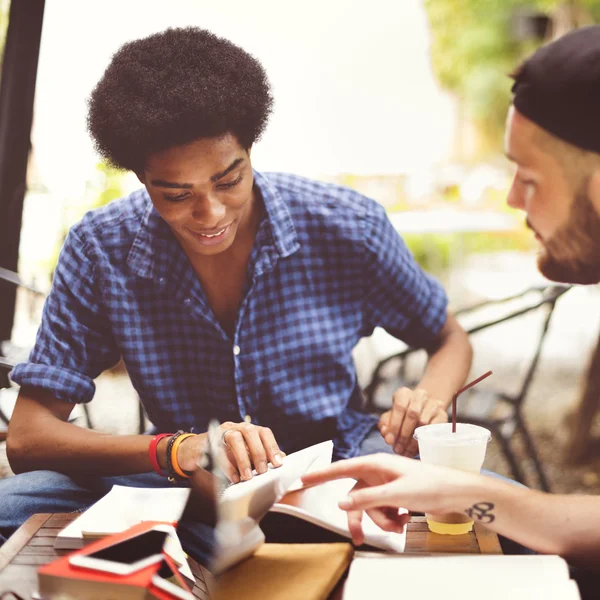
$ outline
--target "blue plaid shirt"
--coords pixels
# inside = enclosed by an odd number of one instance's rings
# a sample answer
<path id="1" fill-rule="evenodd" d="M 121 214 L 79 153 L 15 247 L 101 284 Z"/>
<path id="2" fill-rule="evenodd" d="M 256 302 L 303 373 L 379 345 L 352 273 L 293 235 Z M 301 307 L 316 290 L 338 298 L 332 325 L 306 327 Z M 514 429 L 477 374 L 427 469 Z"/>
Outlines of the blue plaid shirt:
<path id="1" fill-rule="evenodd" d="M 446 318 L 447 297 L 439 284 L 419 268 L 379 204 L 349 189 L 287 174 L 255 174 L 255 184 L 260 189 L 265 209 L 248 265 L 246 287 L 232 338 L 218 325 L 186 254 L 154 208 L 144 188 L 89 214 L 69 232 L 60 257 L 35 344 L 28 361 L 17 365 L 10 376 L 17 384 L 44 387 L 60 399 L 78 403 L 91 401 L 95 391 L 94 378 L 122 358 L 151 421 L 161 431 L 186 430 L 205 431 L 210 418 L 238 422 L 250 414 L 254 423 L 271 427 L 283 451 L 289 452 L 325 439 L 335 439 L 335 458 L 352 457 L 376 423 L 376 417 L 360 412 L 362 400 L 351 352 L 358 341 L 379 326 L 413 346 L 426 346 L 435 341 Z"/>

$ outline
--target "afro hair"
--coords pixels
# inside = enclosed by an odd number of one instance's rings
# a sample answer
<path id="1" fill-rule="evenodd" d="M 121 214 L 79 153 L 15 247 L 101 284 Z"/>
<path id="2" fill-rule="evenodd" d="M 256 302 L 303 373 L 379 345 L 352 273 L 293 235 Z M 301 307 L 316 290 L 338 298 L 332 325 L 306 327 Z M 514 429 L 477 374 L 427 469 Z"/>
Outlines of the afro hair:
<path id="1" fill-rule="evenodd" d="M 125 44 L 115 55 L 89 98 L 88 129 L 99 154 L 114 167 L 141 173 L 148 155 L 198 139 L 219 136 L 230 132 L 246 150 L 261 136 L 274 103 L 264 68 L 255 58 L 229 41 L 200 28 L 174 28 Z"/>

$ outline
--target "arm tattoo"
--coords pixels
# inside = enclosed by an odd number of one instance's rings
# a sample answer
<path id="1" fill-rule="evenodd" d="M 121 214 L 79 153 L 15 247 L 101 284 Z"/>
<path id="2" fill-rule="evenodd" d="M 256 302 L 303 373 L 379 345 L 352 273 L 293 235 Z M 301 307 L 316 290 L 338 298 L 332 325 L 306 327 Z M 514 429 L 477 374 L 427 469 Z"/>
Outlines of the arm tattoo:
<path id="1" fill-rule="evenodd" d="M 494 508 L 494 504 L 490 502 L 479 502 L 464 511 L 468 516 L 481 522 L 485 524 L 491 524 L 495 519 L 495 515 L 491 512 Z"/>

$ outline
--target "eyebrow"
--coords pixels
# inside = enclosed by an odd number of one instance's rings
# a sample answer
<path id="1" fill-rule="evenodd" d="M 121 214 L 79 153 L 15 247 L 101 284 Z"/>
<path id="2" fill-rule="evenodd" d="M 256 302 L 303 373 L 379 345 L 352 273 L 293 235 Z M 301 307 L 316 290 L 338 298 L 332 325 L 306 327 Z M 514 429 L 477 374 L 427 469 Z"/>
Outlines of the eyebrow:
<path id="1" fill-rule="evenodd" d="M 173 182 L 172 182 L 159 179 L 150 181 L 152 186 L 174 189 L 189 189 L 193 188 L 193 184 L 189 183 Z M 210 177 L 211 182 L 215 182 L 227 175 L 242 163 L 244 159 L 240 157 L 236 159 L 224 170 Z"/>

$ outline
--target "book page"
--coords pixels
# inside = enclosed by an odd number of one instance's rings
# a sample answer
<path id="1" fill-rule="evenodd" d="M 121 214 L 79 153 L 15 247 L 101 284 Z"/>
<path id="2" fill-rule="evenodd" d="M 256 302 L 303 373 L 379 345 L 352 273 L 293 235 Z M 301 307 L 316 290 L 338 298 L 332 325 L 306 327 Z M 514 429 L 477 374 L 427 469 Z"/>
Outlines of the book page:
<path id="1" fill-rule="evenodd" d="M 179 520 L 183 511 L 190 492 L 189 488 L 142 488 L 114 485 L 111 491 L 88 509 L 58 534 L 55 547 L 60 548 L 68 548 L 81 547 L 83 537 L 90 537 L 95 538 L 123 531 L 131 526 L 143 521 L 157 521 L 174 522 Z"/>
<path id="2" fill-rule="evenodd" d="M 424 598 L 446 598 L 455 594 L 463 600 L 576 600 L 581 600 L 576 583 L 570 580 L 567 563 L 559 556 L 528 555 L 412 556 L 387 556 L 358 553 L 351 566 L 344 590 L 343 600 L 362 600 L 368 597 L 402 598 L 412 595 Z"/>
<path id="3" fill-rule="evenodd" d="M 347 522 L 347 513 L 339 508 L 338 502 L 346 497 L 356 483 L 355 479 L 345 478 L 301 490 L 288 492 L 281 500 L 272 507 L 270 511 L 291 515 L 302 519 L 344 536 L 351 538 Z M 364 514 L 362 523 L 366 543 L 375 547 L 396 552 L 404 552 L 406 533 L 385 532 L 377 525 L 371 519 L 368 515 Z M 406 512 L 404 508 L 399 511 Z"/>
<path id="4" fill-rule="evenodd" d="M 324 464 L 327 459 L 330 463 L 333 449 L 333 441 L 326 441 L 312 446 L 284 457 L 282 466 L 277 468 L 270 466 L 267 472 L 255 476 L 250 480 L 231 485 L 224 490 L 219 502 L 219 518 L 229 520 L 237 520 L 248 516 L 256 520 L 260 520 L 273 504 L 282 497 L 291 486 L 297 483 L 300 477 L 318 460 L 320 464 Z"/>
<path id="5" fill-rule="evenodd" d="M 270 467 L 267 472 L 255 476 L 250 480 L 231 485 L 224 490 L 217 505 L 217 524 L 215 530 L 216 548 L 212 568 L 219 571 L 229 568 L 252 553 L 264 543 L 264 536 L 257 523 L 285 493 L 311 466 L 318 459 L 324 460 L 327 456 L 330 463 L 333 449 L 333 441 L 327 441 L 310 447 L 284 457 L 282 466 L 278 468 Z"/>

